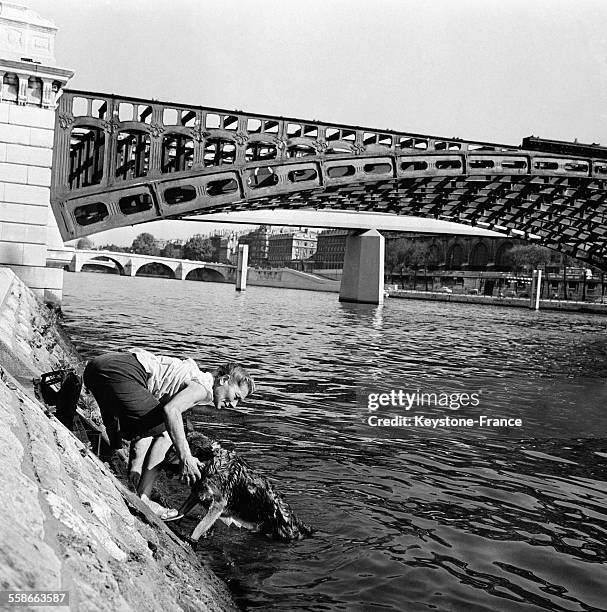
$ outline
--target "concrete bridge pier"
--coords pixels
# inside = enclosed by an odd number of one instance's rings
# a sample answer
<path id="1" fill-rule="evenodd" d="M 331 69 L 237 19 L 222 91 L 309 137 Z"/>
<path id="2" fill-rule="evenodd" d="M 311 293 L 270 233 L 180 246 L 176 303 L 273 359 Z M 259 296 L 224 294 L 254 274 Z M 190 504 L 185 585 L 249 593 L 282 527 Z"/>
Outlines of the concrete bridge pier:
<path id="1" fill-rule="evenodd" d="M 175 270 L 175 278 L 179 280 L 185 280 L 187 275 L 187 270 L 184 269 L 184 264 L 180 263 Z"/>
<path id="2" fill-rule="evenodd" d="M 236 285 L 235 287 L 236 291 L 242 291 L 246 290 L 248 267 L 248 253 L 249 245 L 239 245 L 238 250 L 238 254 L 236 276 Z"/>
<path id="3" fill-rule="evenodd" d="M 339 301 L 347 302 L 366 303 L 375 304 L 382 304 L 384 299 L 383 287 L 384 283 L 384 237 L 376 230 L 359 230 L 351 233 L 347 238 Z"/>

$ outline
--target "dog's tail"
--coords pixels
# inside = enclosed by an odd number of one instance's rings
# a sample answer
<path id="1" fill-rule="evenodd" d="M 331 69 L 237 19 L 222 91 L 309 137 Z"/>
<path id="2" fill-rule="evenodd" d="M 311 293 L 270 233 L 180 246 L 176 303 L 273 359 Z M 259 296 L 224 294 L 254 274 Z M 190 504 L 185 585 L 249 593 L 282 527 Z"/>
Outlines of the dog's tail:
<path id="1" fill-rule="evenodd" d="M 263 490 L 262 497 L 265 497 L 265 503 L 261 504 L 266 507 L 265 518 L 261 527 L 261 531 L 268 534 L 277 539 L 287 541 L 296 540 L 313 535 L 313 529 L 298 518 L 290 506 L 266 478 L 261 479 L 264 486 L 257 489 L 259 494 Z"/>

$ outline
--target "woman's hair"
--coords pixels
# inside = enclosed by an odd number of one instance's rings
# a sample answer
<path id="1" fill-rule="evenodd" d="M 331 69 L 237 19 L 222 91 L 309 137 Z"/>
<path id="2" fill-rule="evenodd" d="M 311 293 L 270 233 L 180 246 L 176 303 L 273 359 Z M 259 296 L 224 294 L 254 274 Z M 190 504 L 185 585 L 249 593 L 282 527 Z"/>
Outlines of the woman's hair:
<path id="1" fill-rule="evenodd" d="M 255 389 L 255 382 L 244 367 L 238 363 L 232 362 L 227 362 L 219 366 L 215 372 L 215 377 L 220 378 L 227 375 L 231 380 L 240 386 L 244 384 L 248 387 L 247 397 L 254 393 Z"/>

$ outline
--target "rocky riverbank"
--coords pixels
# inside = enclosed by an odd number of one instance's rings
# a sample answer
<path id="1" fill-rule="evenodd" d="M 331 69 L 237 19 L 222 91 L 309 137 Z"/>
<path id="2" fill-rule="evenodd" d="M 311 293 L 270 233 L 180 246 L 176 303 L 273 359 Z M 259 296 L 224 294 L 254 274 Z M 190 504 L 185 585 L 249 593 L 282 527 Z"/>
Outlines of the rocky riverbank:
<path id="1" fill-rule="evenodd" d="M 202 564 L 191 549 L 183 543 L 120 482 L 105 463 L 46 410 L 35 394 L 32 379 L 44 372 L 66 366 L 81 367 L 79 356 L 62 332 L 55 313 L 42 305 L 10 270 L 0 267 L 0 454 L 0 590 L 68 590 L 72 610 L 154 610 L 237 610 L 225 587 L 210 570 Z"/>

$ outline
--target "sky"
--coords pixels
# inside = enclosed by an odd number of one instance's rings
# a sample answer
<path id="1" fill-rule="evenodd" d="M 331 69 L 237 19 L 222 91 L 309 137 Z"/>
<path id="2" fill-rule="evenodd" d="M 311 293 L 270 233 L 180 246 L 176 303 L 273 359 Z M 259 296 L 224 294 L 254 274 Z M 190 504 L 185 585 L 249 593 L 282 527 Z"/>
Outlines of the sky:
<path id="1" fill-rule="evenodd" d="M 76 71 L 69 88 L 263 113 L 517 145 L 528 135 L 607 145 L 607 1 L 603 0 L 330 0 L 97 0 L 16 0 L 55 22 L 58 29 L 55 50 L 58 65 Z M 128 244 L 139 231 L 149 231 L 160 237 L 182 237 L 211 229 L 208 224 L 169 221 L 104 233 L 117 241 Z"/>

